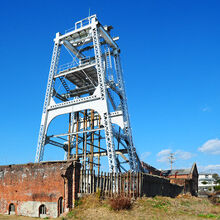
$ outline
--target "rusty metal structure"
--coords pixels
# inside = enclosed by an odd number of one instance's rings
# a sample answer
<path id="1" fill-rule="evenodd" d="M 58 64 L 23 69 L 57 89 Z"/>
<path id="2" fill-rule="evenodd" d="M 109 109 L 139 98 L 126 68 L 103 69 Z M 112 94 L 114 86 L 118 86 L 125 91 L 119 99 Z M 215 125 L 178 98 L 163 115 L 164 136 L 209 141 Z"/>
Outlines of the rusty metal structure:
<path id="1" fill-rule="evenodd" d="M 120 49 L 116 42 L 120 38 L 111 36 L 111 26 L 102 26 L 95 14 L 75 23 L 75 26 L 64 34 L 57 33 L 54 42 L 54 46 L 49 74 L 38 141 L 35 162 L 39 162 L 43 160 L 45 144 L 61 147 L 65 152 L 65 159 L 75 159 L 80 161 L 84 170 L 92 170 L 96 169 L 100 171 L 101 162 L 103 157 L 108 157 L 109 171 L 117 173 L 129 170 L 136 171 L 140 171 L 141 165 L 134 146 L 129 117 L 125 90 L 120 58 Z M 48 127 L 53 126 L 52 120 L 62 115 L 68 115 L 68 119 L 65 122 L 68 126 L 67 132 L 59 134 L 48 134 Z M 71 62 L 61 64 L 60 60 L 66 60 L 67 56 L 71 59 Z"/>

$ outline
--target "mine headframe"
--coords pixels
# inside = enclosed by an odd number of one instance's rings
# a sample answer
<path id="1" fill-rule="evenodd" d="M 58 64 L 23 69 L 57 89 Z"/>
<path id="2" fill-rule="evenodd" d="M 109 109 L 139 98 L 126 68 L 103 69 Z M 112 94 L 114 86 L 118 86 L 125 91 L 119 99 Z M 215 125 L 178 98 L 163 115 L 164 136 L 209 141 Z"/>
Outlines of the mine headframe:
<path id="1" fill-rule="evenodd" d="M 139 159 L 137 155 L 133 141 L 128 111 L 127 102 L 120 58 L 120 50 L 116 42 L 119 38 L 111 36 L 111 26 L 102 26 L 97 19 L 96 15 L 92 15 L 80 21 L 76 22 L 74 28 L 68 31 L 64 34 L 57 33 L 54 42 L 54 46 L 45 97 L 38 141 L 35 162 L 43 161 L 45 145 L 48 144 L 62 148 L 65 152 L 66 159 L 73 159 L 80 160 L 83 168 L 92 170 L 96 167 L 99 172 L 102 157 L 108 156 L 109 172 L 120 172 L 130 170 L 135 171 L 139 171 L 141 167 Z M 68 128 L 63 134 L 48 134 L 48 126 L 55 126 L 52 122 L 56 117 L 65 114 L 69 117 L 65 122 Z M 65 63 L 68 57 L 72 62 Z"/>

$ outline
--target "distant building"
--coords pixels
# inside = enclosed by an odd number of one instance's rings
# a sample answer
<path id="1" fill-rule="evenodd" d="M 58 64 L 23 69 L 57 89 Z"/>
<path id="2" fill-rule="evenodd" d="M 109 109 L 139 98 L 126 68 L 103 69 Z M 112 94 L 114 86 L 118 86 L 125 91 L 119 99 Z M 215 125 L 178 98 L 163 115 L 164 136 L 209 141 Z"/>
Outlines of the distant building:
<path id="1" fill-rule="evenodd" d="M 198 195 L 198 172 L 197 167 L 195 162 L 192 167 L 189 169 L 181 169 L 165 170 L 162 175 L 170 179 L 170 182 L 173 183 L 183 186 L 184 186 L 184 193 L 191 193 L 191 195 L 196 196 Z"/>
<path id="2" fill-rule="evenodd" d="M 216 180 L 213 178 L 213 174 L 207 173 L 201 173 L 199 174 L 198 191 L 200 195 L 202 195 L 212 193 L 215 191 L 214 187 L 217 186 Z"/>

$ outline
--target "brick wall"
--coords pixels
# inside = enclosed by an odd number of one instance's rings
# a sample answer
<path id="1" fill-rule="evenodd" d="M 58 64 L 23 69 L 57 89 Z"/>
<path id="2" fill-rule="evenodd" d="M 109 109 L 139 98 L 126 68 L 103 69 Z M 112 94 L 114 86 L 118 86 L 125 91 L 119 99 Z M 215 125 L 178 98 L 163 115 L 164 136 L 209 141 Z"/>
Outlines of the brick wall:
<path id="1" fill-rule="evenodd" d="M 52 217 L 58 217 L 58 202 L 59 198 L 63 198 L 64 211 L 67 211 L 74 206 L 75 194 L 73 184 L 73 173 L 76 166 L 74 162 L 70 162 L 68 163 L 63 161 L 61 162 L 55 161 L 57 162 L 48 162 L 36 164 L 30 163 L 31 164 L 18 165 L 0 166 L 0 213 L 5 214 L 9 214 L 9 206 L 12 202 L 15 206 L 15 214 L 35 217 L 39 217 L 39 208 L 42 204 L 46 206 L 46 212 L 45 216 Z"/>

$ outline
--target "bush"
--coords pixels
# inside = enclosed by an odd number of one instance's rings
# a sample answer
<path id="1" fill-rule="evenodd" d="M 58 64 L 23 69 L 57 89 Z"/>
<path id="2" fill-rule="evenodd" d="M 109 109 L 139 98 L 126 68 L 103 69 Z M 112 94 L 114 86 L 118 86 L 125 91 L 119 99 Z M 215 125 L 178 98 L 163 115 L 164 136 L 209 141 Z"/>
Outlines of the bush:
<path id="1" fill-rule="evenodd" d="M 130 209 L 131 207 L 131 199 L 128 197 L 122 196 L 119 196 L 115 197 L 111 199 L 110 200 L 110 206 L 113 210 L 117 210 Z"/>
<path id="2" fill-rule="evenodd" d="M 220 185 L 218 185 L 214 187 L 215 191 L 220 191 Z"/>

